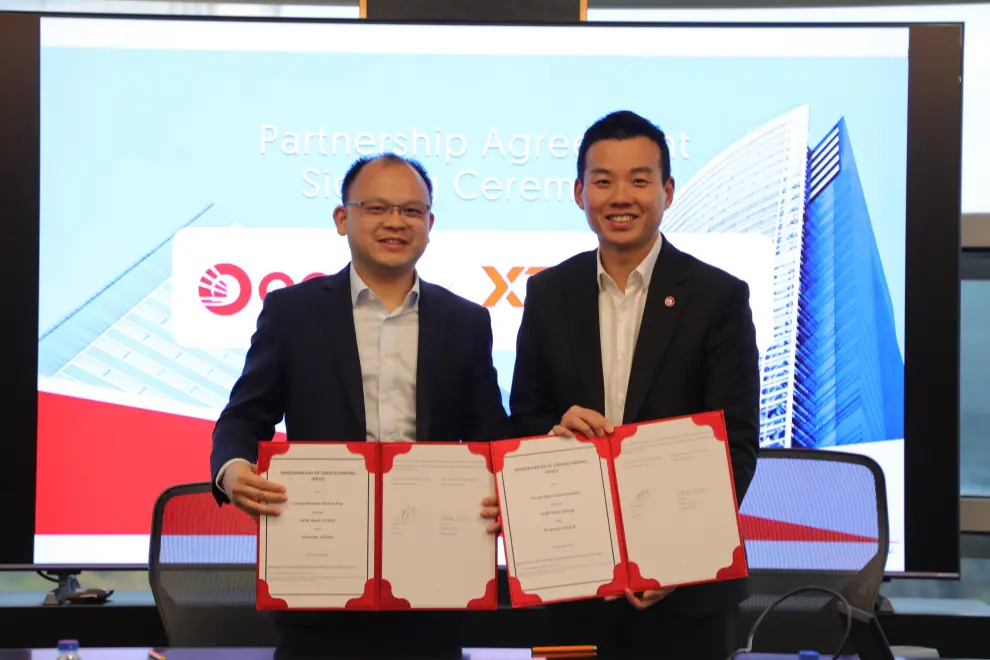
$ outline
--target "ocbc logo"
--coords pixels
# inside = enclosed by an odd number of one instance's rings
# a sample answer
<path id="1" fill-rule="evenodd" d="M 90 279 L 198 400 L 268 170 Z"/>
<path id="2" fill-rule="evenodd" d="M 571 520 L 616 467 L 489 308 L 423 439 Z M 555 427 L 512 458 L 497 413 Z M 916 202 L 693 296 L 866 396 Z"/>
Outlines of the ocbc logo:
<path id="1" fill-rule="evenodd" d="M 244 269 L 234 264 L 222 263 L 207 269 L 200 280 L 198 291 L 201 302 L 210 312 L 222 316 L 232 316 L 244 310 L 250 301 L 252 293 L 252 280 Z M 280 283 L 284 286 L 292 286 L 295 282 L 289 275 L 283 272 L 276 271 L 267 274 L 259 281 L 258 294 L 262 302 L 274 283 Z M 315 272 L 304 277 L 301 281 L 323 276 L 323 273 Z M 236 283 L 236 294 L 230 290 L 227 283 L 231 280 Z"/>
<path id="2" fill-rule="evenodd" d="M 542 271 L 547 267 L 526 267 L 518 266 L 510 268 L 503 276 L 498 270 L 491 266 L 484 266 L 483 269 L 494 285 L 494 289 L 482 305 L 486 307 L 492 307 L 504 298 L 512 307 L 524 307 L 523 302 L 512 288 L 513 284 L 523 275 L 531 276 Z"/>

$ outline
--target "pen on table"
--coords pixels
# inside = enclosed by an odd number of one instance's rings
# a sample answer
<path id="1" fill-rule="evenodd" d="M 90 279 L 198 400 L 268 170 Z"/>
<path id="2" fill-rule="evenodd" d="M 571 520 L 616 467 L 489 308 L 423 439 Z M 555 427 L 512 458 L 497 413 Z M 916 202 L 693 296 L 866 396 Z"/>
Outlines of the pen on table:
<path id="1" fill-rule="evenodd" d="M 576 645 L 572 646 L 554 646 L 532 647 L 532 655 L 541 655 L 550 654 L 554 655 L 580 653 L 593 653 L 597 652 L 597 646 L 591 645 Z"/>

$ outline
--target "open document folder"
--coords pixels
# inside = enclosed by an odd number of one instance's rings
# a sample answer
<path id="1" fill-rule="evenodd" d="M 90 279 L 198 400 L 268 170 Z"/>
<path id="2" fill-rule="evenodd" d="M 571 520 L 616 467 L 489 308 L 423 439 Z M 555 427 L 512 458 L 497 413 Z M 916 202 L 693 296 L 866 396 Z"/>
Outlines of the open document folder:
<path id="1" fill-rule="evenodd" d="M 259 523 L 258 582 L 257 605 L 258 609 L 493 609 L 497 607 L 497 536 L 485 532 L 489 521 L 480 516 L 482 499 L 495 491 L 488 443 L 282 443 L 261 443 L 258 473 L 285 486 L 288 499 L 278 516 L 263 516 Z"/>
<path id="2" fill-rule="evenodd" d="M 488 521 L 480 516 L 481 500 L 496 491 L 499 498 L 511 600 L 514 607 L 623 594 L 626 588 L 639 591 L 745 577 L 747 570 L 723 415 L 715 413 L 622 426 L 605 438 L 562 438 L 549 436 L 484 443 L 406 443 L 264 442 L 259 451 L 259 474 L 286 487 L 288 499 L 278 516 L 260 518 L 257 604 L 259 609 L 493 609 L 497 607 L 497 538 L 486 531 Z"/>
<path id="3" fill-rule="evenodd" d="M 717 412 L 688 417 L 622 426 L 605 438 L 576 438 L 543 437 L 494 443 L 492 449 L 505 538 L 506 561 L 512 605 L 521 606 L 624 594 L 627 588 L 635 592 L 745 577 L 748 573 L 738 519 L 738 511 L 723 415 Z"/>

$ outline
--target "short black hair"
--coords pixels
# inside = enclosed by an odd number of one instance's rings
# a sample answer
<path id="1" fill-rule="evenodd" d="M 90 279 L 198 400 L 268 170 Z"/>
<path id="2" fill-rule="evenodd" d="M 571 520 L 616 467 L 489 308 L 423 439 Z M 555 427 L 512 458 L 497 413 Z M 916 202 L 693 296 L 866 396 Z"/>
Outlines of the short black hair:
<path id="1" fill-rule="evenodd" d="M 428 190 L 431 204 L 433 199 L 433 184 L 426 169 L 420 162 L 394 153 L 386 153 L 359 158 L 349 168 L 342 181 L 342 201 L 347 203 L 350 189 L 361 170 L 367 165 L 378 160 L 384 160 L 391 164 L 406 164 L 413 168 L 423 180 Z"/>
<path id="2" fill-rule="evenodd" d="M 628 110 L 623 110 L 611 113 L 599 119 L 586 130 L 579 148 L 577 164 L 577 179 L 583 183 L 588 150 L 597 142 L 605 140 L 621 140 L 645 137 L 656 143 L 660 150 L 660 164 L 663 184 L 671 177 L 670 153 L 665 134 L 659 127 L 640 115 Z"/>

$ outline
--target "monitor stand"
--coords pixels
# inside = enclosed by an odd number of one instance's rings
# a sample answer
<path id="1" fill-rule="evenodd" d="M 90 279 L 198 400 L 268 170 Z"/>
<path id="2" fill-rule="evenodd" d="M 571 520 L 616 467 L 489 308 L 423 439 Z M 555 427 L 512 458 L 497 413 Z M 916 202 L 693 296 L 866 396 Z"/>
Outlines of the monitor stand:
<path id="1" fill-rule="evenodd" d="M 43 603 L 44 606 L 61 606 L 67 602 L 67 597 L 75 593 L 82 591 L 80 584 L 76 576 L 82 572 L 78 570 L 59 570 L 55 571 L 38 571 L 38 574 L 45 579 L 57 584 L 57 586 L 46 594 Z"/>

